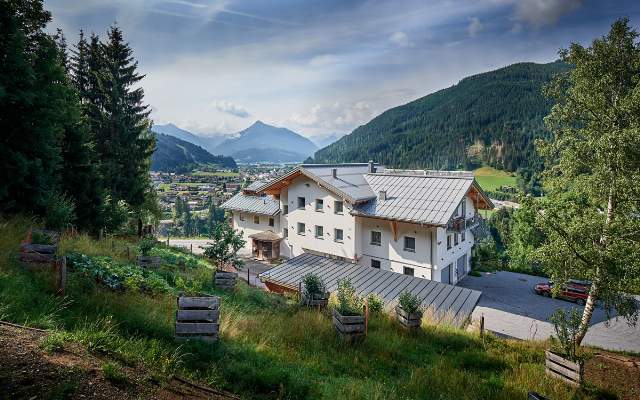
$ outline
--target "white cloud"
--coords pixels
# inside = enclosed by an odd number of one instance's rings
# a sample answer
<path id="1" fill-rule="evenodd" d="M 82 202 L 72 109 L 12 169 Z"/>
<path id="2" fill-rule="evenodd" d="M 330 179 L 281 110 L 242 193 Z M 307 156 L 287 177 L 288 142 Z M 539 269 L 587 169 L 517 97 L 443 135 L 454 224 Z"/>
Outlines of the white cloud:
<path id="1" fill-rule="evenodd" d="M 475 37 L 477 33 L 484 29 L 483 25 L 477 17 L 470 17 L 469 19 L 468 17 L 469 23 L 469 24 L 467 28 L 467 31 L 470 37 Z"/>
<path id="2" fill-rule="evenodd" d="M 246 118 L 250 116 L 247 110 L 243 107 L 225 100 L 218 100 L 211 103 L 211 105 L 219 111 L 241 118 Z"/>
<path id="3" fill-rule="evenodd" d="M 513 17 L 515 21 L 522 22 L 534 27 L 539 27 L 556 24 L 561 17 L 568 14 L 582 6 L 583 0 L 518 0 L 515 4 L 514 16 Z"/>
<path id="4" fill-rule="evenodd" d="M 320 67 L 329 65 L 334 64 L 338 62 L 338 57 L 332 54 L 323 54 L 321 55 L 315 56 L 309 61 L 309 65 L 313 67 Z"/>
<path id="5" fill-rule="evenodd" d="M 288 121 L 299 126 L 333 130 L 348 131 L 371 120 L 376 113 L 370 103 L 363 101 L 358 101 L 351 104 L 343 104 L 339 102 L 329 105 L 322 106 L 318 105 L 314 106 L 306 113 L 295 113 L 290 116 Z"/>
<path id="6" fill-rule="evenodd" d="M 413 47 L 414 44 L 411 42 L 408 36 L 405 32 L 400 31 L 396 31 L 389 36 L 389 41 L 400 47 Z"/>

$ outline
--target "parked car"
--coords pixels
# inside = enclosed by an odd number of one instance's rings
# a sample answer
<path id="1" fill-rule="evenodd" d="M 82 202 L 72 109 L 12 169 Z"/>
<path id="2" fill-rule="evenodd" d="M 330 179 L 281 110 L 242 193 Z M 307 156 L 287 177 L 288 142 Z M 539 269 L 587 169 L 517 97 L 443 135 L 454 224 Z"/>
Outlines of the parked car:
<path id="1" fill-rule="evenodd" d="M 588 281 L 571 279 L 566 284 L 562 285 L 561 290 L 557 293 L 555 297 L 566 300 L 575 302 L 580 305 L 584 305 L 588 297 L 588 293 L 590 288 L 591 282 Z M 554 294 L 552 293 L 553 287 L 553 282 L 551 280 L 545 283 L 539 283 L 534 286 L 534 291 L 539 295 L 550 297 Z"/>

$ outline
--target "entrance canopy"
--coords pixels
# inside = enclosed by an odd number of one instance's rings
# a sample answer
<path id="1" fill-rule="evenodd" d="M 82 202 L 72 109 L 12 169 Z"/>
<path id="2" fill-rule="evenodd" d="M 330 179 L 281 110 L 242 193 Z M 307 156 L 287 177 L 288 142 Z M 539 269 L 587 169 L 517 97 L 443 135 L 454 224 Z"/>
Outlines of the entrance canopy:
<path id="1" fill-rule="evenodd" d="M 279 235 L 274 232 L 270 230 L 260 232 L 250 235 L 249 234 L 249 238 L 259 241 L 268 242 L 277 242 L 281 240 L 282 239 Z"/>
<path id="2" fill-rule="evenodd" d="M 307 274 L 312 273 L 322 279 L 330 292 L 336 291 L 338 280 L 349 278 L 358 295 L 364 297 L 371 293 L 375 294 L 382 298 L 387 307 L 393 307 L 397 303 L 399 295 L 404 292 L 412 293 L 422 300 L 421 306 L 433 313 L 434 317 L 440 320 L 445 319 L 452 324 L 461 325 L 467 321 L 481 296 L 481 292 L 461 287 L 406 275 L 311 254 L 306 253 L 289 260 L 278 266 L 259 274 L 259 279 L 269 287 L 278 290 L 299 291 L 302 280 Z"/>

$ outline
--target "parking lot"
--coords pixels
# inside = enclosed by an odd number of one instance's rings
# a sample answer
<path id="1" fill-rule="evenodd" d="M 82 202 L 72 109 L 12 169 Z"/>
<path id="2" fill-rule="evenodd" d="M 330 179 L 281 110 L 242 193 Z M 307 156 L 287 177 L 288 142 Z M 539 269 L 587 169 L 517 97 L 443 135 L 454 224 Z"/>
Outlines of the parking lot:
<path id="1" fill-rule="evenodd" d="M 567 301 L 540 296 L 534 293 L 532 289 L 536 283 L 545 282 L 544 278 L 523 274 L 501 271 L 494 273 L 483 273 L 482 277 L 467 276 L 459 284 L 460 286 L 482 291 L 482 295 L 472 315 L 472 319 L 479 319 L 482 314 L 485 318 L 485 328 L 500 334 L 522 339 L 547 339 L 553 332 L 553 327 L 549 320 L 552 313 L 558 308 L 570 309 L 576 308 L 582 311 L 582 307 Z M 599 347 L 606 349 L 640 352 L 640 325 L 631 328 L 624 319 L 613 319 L 607 323 L 605 311 L 599 307 L 595 309 L 591 325 L 583 344 Z"/>

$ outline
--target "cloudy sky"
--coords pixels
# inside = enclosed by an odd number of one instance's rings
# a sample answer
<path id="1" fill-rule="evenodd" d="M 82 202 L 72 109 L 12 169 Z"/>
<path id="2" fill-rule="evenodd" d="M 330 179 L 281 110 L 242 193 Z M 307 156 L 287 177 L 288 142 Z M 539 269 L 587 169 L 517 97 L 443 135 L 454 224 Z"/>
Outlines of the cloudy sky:
<path id="1" fill-rule="evenodd" d="M 181 127 L 202 134 L 235 132 L 258 120 L 292 129 L 308 136 L 334 132 L 347 133 L 385 110 L 454 84 L 466 76 L 522 61 L 549 62 L 557 58 L 557 51 L 572 42 L 588 43 L 595 37 L 605 34 L 615 18 L 629 16 L 633 26 L 640 26 L 640 1 L 560 0 L 324 0 L 320 1 L 266 0 L 245 1 L 219 0 L 45 0 L 45 5 L 54 15 L 49 29 L 63 28 L 70 43 L 76 41 L 78 29 L 104 35 L 109 25 L 115 22 L 122 28 L 146 77 L 142 82 L 155 123 L 172 122 Z"/>

